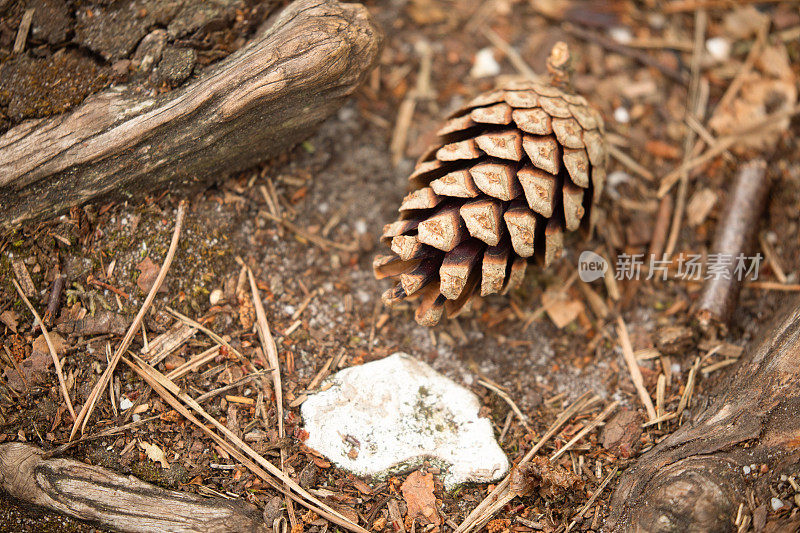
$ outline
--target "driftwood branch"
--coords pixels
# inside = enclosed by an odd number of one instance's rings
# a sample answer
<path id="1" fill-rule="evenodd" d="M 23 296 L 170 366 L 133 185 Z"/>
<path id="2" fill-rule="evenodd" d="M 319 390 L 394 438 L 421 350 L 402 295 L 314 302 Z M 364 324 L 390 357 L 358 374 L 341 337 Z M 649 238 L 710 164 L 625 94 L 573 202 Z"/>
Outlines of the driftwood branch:
<path id="1" fill-rule="evenodd" d="M 209 182 L 286 150 L 313 132 L 314 127 L 337 110 L 361 82 L 377 58 L 382 36 L 363 6 L 329 0 L 299 0 L 287 7 L 269 26 L 260 30 L 248 44 L 183 87 L 158 97 L 141 96 L 133 87 L 115 87 L 90 98 L 70 113 L 52 118 L 28 121 L 8 131 L 0 139 L 0 227 L 12 227 L 25 220 L 50 216 L 98 197 L 109 196 L 120 199 L 174 185 Z"/>
<path id="2" fill-rule="evenodd" d="M 0 444 L 0 489 L 17 499 L 98 524 L 116 531 L 138 532 L 168 531 L 173 533 L 204 532 L 216 533 L 253 532 L 268 532 L 261 515 L 255 507 L 243 501 L 205 498 L 190 493 L 167 490 L 143 482 L 131 476 L 123 476 L 101 467 L 93 466 L 69 459 L 43 459 L 41 449 L 21 443 Z"/>
<path id="3" fill-rule="evenodd" d="M 740 504 L 748 502 L 748 491 L 753 490 L 762 502 L 770 500 L 769 484 L 785 473 L 791 474 L 800 463 L 800 314 L 800 299 L 793 301 L 747 350 L 728 379 L 722 379 L 708 407 L 644 455 L 621 479 L 612 502 L 611 522 L 615 531 L 682 532 L 720 532 L 735 531 L 734 521 Z M 747 476 L 745 466 L 767 464 L 769 475 Z"/>

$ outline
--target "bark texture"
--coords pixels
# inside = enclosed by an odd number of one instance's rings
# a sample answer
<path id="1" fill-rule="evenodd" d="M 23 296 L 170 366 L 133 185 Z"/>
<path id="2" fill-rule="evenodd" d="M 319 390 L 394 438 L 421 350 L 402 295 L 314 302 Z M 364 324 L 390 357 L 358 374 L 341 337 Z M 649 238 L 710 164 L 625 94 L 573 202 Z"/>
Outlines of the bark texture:
<path id="1" fill-rule="evenodd" d="M 154 99 L 137 93 L 133 87 L 122 86 L 99 93 L 68 114 L 25 122 L 0 136 L 0 227 L 11 228 L 26 220 L 55 215 L 70 207 L 103 196 L 125 199 L 169 186 L 212 181 L 284 151 L 311 134 L 315 126 L 336 111 L 361 82 L 378 57 L 382 36 L 362 4 L 341 4 L 334 0 L 298 0 L 288 7 L 242 48 L 182 87 Z"/>
<path id="2" fill-rule="evenodd" d="M 613 496 L 610 526 L 614 531 L 663 533 L 720 532 L 735 531 L 734 522 L 739 504 L 747 502 L 747 492 L 752 489 L 763 501 L 769 499 L 768 485 L 776 480 L 781 473 L 790 473 L 800 462 L 800 323 L 800 299 L 793 299 L 743 355 L 727 379 L 720 379 L 718 388 L 706 408 L 698 415 L 641 457 L 635 466 L 625 472 Z M 742 468 L 749 464 L 768 465 L 768 474 L 746 476 Z"/>
<path id="3" fill-rule="evenodd" d="M 68 459 L 43 459 L 40 448 L 21 443 L 0 444 L 0 489 L 17 499 L 98 524 L 116 531 L 149 533 L 155 531 L 177 533 L 201 532 L 218 533 L 251 532 L 264 533 L 268 531 L 258 510 L 244 501 L 205 498 L 189 493 L 166 490 L 143 482 L 131 476 L 123 476 L 103 468 Z"/>

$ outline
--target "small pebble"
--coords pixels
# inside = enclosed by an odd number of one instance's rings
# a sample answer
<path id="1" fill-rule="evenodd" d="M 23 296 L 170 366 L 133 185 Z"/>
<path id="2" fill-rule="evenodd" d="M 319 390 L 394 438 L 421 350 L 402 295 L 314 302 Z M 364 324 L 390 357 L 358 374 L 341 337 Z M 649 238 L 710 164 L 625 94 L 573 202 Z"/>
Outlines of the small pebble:
<path id="1" fill-rule="evenodd" d="M 630 29 L 626 27 L 611 27 L 608 32 L 610 37 L 615 41 L 622 44 L 629 44 L 633 40 L 633 36 Z"/>
<path id="2" fill-rule="evenodd" d="M 743 471 L 745 475 L 749 475 L 751 473 L 751 469 L 749 466 L 745 465 L 743 468 Z"/>
<path id="3" fill-rule="evenodd" d="M 774 511 L 776 511 L 784 507 L 784 503 L 779 498 L 773 497 L 771 500 L 771 506 Z"/>
<path id="4" fill-rule="evenodd" d="M 630 113 L 626 108 L 622 107 L 617 107 L 614 111 L 614 119 L 619 123 L 623 124 L 627 124 L 630 120 Z"/>
<path id="5" fill-rule="evenodd" d="M 731 51 L 731 43 L 726 37 L 715 37 L 707 40 L 706 43 L 706 49 L 713 59 L 718 62 L 723 62 L 729 59 Z"/>
<path id="6" fill-rule="evenodd" d="M 500 65 L 495 58 L 493 50 L 487 47 L 480 50 L 476 53 L 473 66 L 469 74 L 474 78 L 479 78 L 496 76 L 500 73 L 501 69 Z"/>
<path id="7" fill-rule="evenodd" d="M 131 408 L 133 406 L 133 402 L 126 397 L 122 397 L 120 400 L 120 408 L 123 412 L 124 411 Z"/>
<path id="8" fill-rule="evenodd" d="M 222 300 L 223 296 L 223 291 L 220 289 L 214 289 L 211 293 L 209 297 L 209 300 L 211 305 L 216 305 Z"/>

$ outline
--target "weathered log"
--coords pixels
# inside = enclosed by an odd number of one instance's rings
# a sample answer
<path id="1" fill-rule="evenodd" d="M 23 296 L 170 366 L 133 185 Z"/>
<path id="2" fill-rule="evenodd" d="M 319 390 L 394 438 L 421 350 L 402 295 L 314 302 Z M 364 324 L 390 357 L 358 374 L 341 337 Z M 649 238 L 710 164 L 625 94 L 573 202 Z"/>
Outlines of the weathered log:
<path id="1" fill-rule="evenodd" d="M 149 533 L 154 531 L 230 533 L 246 531 L 255 533 L 271 530 L 264 523 L 261 513 L 253 506 L 243 501 L 201 497 L 190 493 L 167 490 L 141 481 L 131 476 L 123 476 L 101 467 L 93 466 L 69 459 L 44 459 L 40 448 L 22 443 L 0 444 L 0 488 L 16 499 L 98 524 L 116 531 Z"/>
<path id="2" fill-rule="evenodd" d="M 752 490 L 764 501 L 770 500 L 769 484 L 775 482 L 781 474 L 789 473 L 800 464 L 800 309 L 800 299 L 795 299 L 761 335 L 741 357 L 728 379 L 721 379 L 708 407 L 641 457 L 635 466 L 626 471 L 617 488 L 612 501 L 611 527 L 615 531 L 680 532 L 720 532 L 735 531 L 734 521 L 740 504 L 744 502 L 747 513 L 748 490 Z M 746 475 L 750 464 L 767 465 L 769 475 Z"/>
<path id="3" fill-rule="evenodd" d="M 309 135 L 316 125 L 336 111 L 361 82 L 377 58 L 382 37 L 363 5 L 340 3 L 335 0 L 298 0 L 281 12 L 272 23 L 261 29 L 248 44 L 179 89 L 152 98 L 138 93 L 134 87 L 119 86 L 93 96 L 70 113 L 46 119 L 30 120 L 8 131 L 0 139 L 0 227 L 10 228 L 26 220 L 55 215 L 70 207 L 106 195 L 120 200 L 179 184 L 203 183 L 246 168 L 286 150 Z"/>

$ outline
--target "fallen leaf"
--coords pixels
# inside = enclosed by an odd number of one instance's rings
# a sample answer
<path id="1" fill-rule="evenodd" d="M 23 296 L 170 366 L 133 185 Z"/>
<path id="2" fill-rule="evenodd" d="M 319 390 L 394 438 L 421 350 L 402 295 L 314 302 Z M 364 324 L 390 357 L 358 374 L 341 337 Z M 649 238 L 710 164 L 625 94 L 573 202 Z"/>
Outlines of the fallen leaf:
<path id="1" fill-rule="evenodd" d="M 44 335 L 40 335 L 33 341 L 32 348 L 34 353 L 42 353 L 50 356 L 50 352 Z M 49 337 L 57 354 L 63 353 L 66 349 L 66 343 L 62 337 L 57 333 L 53 332 L 49 332 Z"/>
<path id="2" fill-rule="evenodd" d="M 418 470 L 411 473 L 403 483 L 401 487 L 402 493 L 407 505 L 407 516 L 408 520 L 422 519 L 426 522 L 432 523 L 436 525 L 440 525 L 440 519 L 436 509 L 436 499 L 434 495 L 434 485 L 433 474 L 429 473 L 425 474 Z"/>
<path id="3" fill-rule="evenodd" d="M 135 266 L 141 272 L 137 280 L 137 284 L 144 293 L 149 293 L 158 276 L 160 270 L 160 266 L 154 263 L 148 256 Z M 157 292 L 166 292 L 166 288 L 162 285 Z"/>
<path id="4" fill-rule="evenodd" d="M 544 292 L 541 298 L 542 305 L 546 308 L 546 312 L 552 321 L 560 330 L 577 318 L 584 308 L 582 301 L 571 299 L 568 294 L 562 291 L 554 290 L 549 290 Z"/>
<path id="5" fill-rule="evenodd" d="M 7 310 L 0 314 L 0 321 L 8 327 L 13 333 L 17 333 L 18 317 L 17 313 L 12 310 Z"/>
<path id="6" fill-rule="evenodd" d="M 148 457 L 151 461 L 160 463 L 163 469 L 169 469 L 169 464 L 162 449 L 156 445 L 144 442 L 139 442 L 139 446 L 143 449 Z"/>

